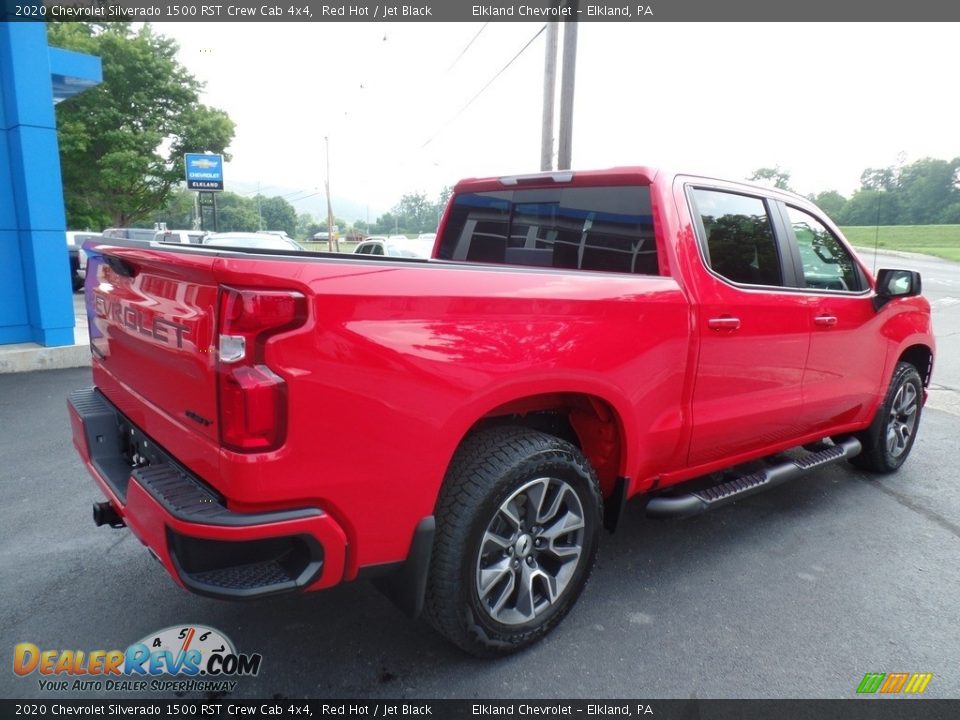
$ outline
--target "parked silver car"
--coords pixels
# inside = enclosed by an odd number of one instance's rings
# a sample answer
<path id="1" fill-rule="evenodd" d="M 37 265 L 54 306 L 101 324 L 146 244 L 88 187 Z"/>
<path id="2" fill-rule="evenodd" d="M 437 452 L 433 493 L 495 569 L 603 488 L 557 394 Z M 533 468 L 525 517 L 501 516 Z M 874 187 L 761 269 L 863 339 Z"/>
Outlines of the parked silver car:
<path id="1" fill-rule="evenodd" d="M 155 233 L 153 240 L 159 242 L 189 244 L 202 244 L 204 238 L 208 233 L 202 230 L 160 230 Z"/>
<path id="2" fill-rule="evenodd" d="M 88 240 L 97 240 L 102 239 L 101 235 L 93 232 L 79 231 L 66 231 L 66 242 L 70 259 L 71 279 L 73 291 L 78 291 L 83 287 L 87 263 L 86 255 L 82 249 L 82 244 Z"/>

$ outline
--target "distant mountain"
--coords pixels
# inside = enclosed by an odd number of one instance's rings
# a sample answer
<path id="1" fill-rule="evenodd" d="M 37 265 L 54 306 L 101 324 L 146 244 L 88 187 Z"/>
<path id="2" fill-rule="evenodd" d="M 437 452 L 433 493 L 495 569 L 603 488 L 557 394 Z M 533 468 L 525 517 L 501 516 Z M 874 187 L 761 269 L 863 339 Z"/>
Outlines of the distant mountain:
<path id="1" fill-rule="evenodd" d="M 298 214 L 309 213 L 319 220 L 325 220 L 327 213 L 326 196 L 322 188 L 308 189 L 300 189 L 271 185 L 262 185 L 259 191 L 264 197 L 280 197 L 286 200 L 295 208 Z M 391 208 L 364 204 L 351 199 L 333 195 L 332 204 L 334 215 L 349 222 L 364 221 L 374 222 L 378 216 L 388 212 Z M 225 189 L 230 192 L 251 197 L 258 193 L 258 182 L 230 181 Z"/>

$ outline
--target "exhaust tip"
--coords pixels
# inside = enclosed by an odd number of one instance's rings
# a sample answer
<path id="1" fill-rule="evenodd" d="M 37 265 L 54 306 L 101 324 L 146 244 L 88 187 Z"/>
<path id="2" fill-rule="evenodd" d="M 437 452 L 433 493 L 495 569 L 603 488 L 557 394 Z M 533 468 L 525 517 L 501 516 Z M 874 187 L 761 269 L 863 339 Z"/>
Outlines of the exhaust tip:
<path id="1" fill-rule="evenodd" d="M 120 516 L 109 502 L 93 503 L 93 520 L 98 527 L 108 525 L 112 528 L 120 528 L 125 527 L 125 523 Z"/>

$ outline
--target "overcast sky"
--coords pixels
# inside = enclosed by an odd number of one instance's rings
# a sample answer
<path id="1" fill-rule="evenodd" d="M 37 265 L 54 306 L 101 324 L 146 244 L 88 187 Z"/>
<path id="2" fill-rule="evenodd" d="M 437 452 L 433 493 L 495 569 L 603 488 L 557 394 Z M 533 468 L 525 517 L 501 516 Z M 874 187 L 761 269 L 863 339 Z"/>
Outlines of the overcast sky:
<path id="1" fill-rule="evenodd" d="M 956 24 L 746 24 L 582 23 L 579 27 L 573 150 L 573 169 L 645 164 L 742 180 L 758 167 L 777 165 L 791 173 L 793 188 L 802 194 L 835 188 L 848 196 L 856 188 L 863 168 L 893 165 L 902 151 L 908 162 L 927 156 L 949 159 L 960 155 L 960 93 L 956 91 L 957 31 Z M 404 192 L 421 191 L 434 198 L 442 186 L 462 178 L 539 170 L 544 34 L 477 98 L 477 94 L 542 27 L 535 23 L 357 23 L 254 23 L 155 24 L 157 31 L 181 43 L 180 61 L 206 85 L 203 102 L 227 111 L 237 125 L 225 182 L 260 183 L 265 195 L 288 189 L 322 193 L 325 170 L 324 136 L 330 137 L 332 194 L 369 207 L 371 218 L 394 205 Z"/>

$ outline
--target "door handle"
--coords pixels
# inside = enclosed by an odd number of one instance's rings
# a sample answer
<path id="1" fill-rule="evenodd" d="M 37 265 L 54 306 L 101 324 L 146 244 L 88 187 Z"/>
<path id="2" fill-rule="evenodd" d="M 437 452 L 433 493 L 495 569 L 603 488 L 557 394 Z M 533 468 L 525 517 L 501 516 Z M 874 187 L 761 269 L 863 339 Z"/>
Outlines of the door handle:
<path id="1" fill-rule="evenodd" d="M 814 321 L 815 325 L 821 327 L 834 327 L 837 323 L 837 317 L 830 315 L 822 315 L 814 317 Z"/>
<path id="2" fill-rule="evenodd" d="M 719 330 L 736 330 L 740 328 L 740 319 L 735 317 L 727 316 L 722 316 L 720 317 L 708 319 L 707 324 L 710 329 Z"/>

